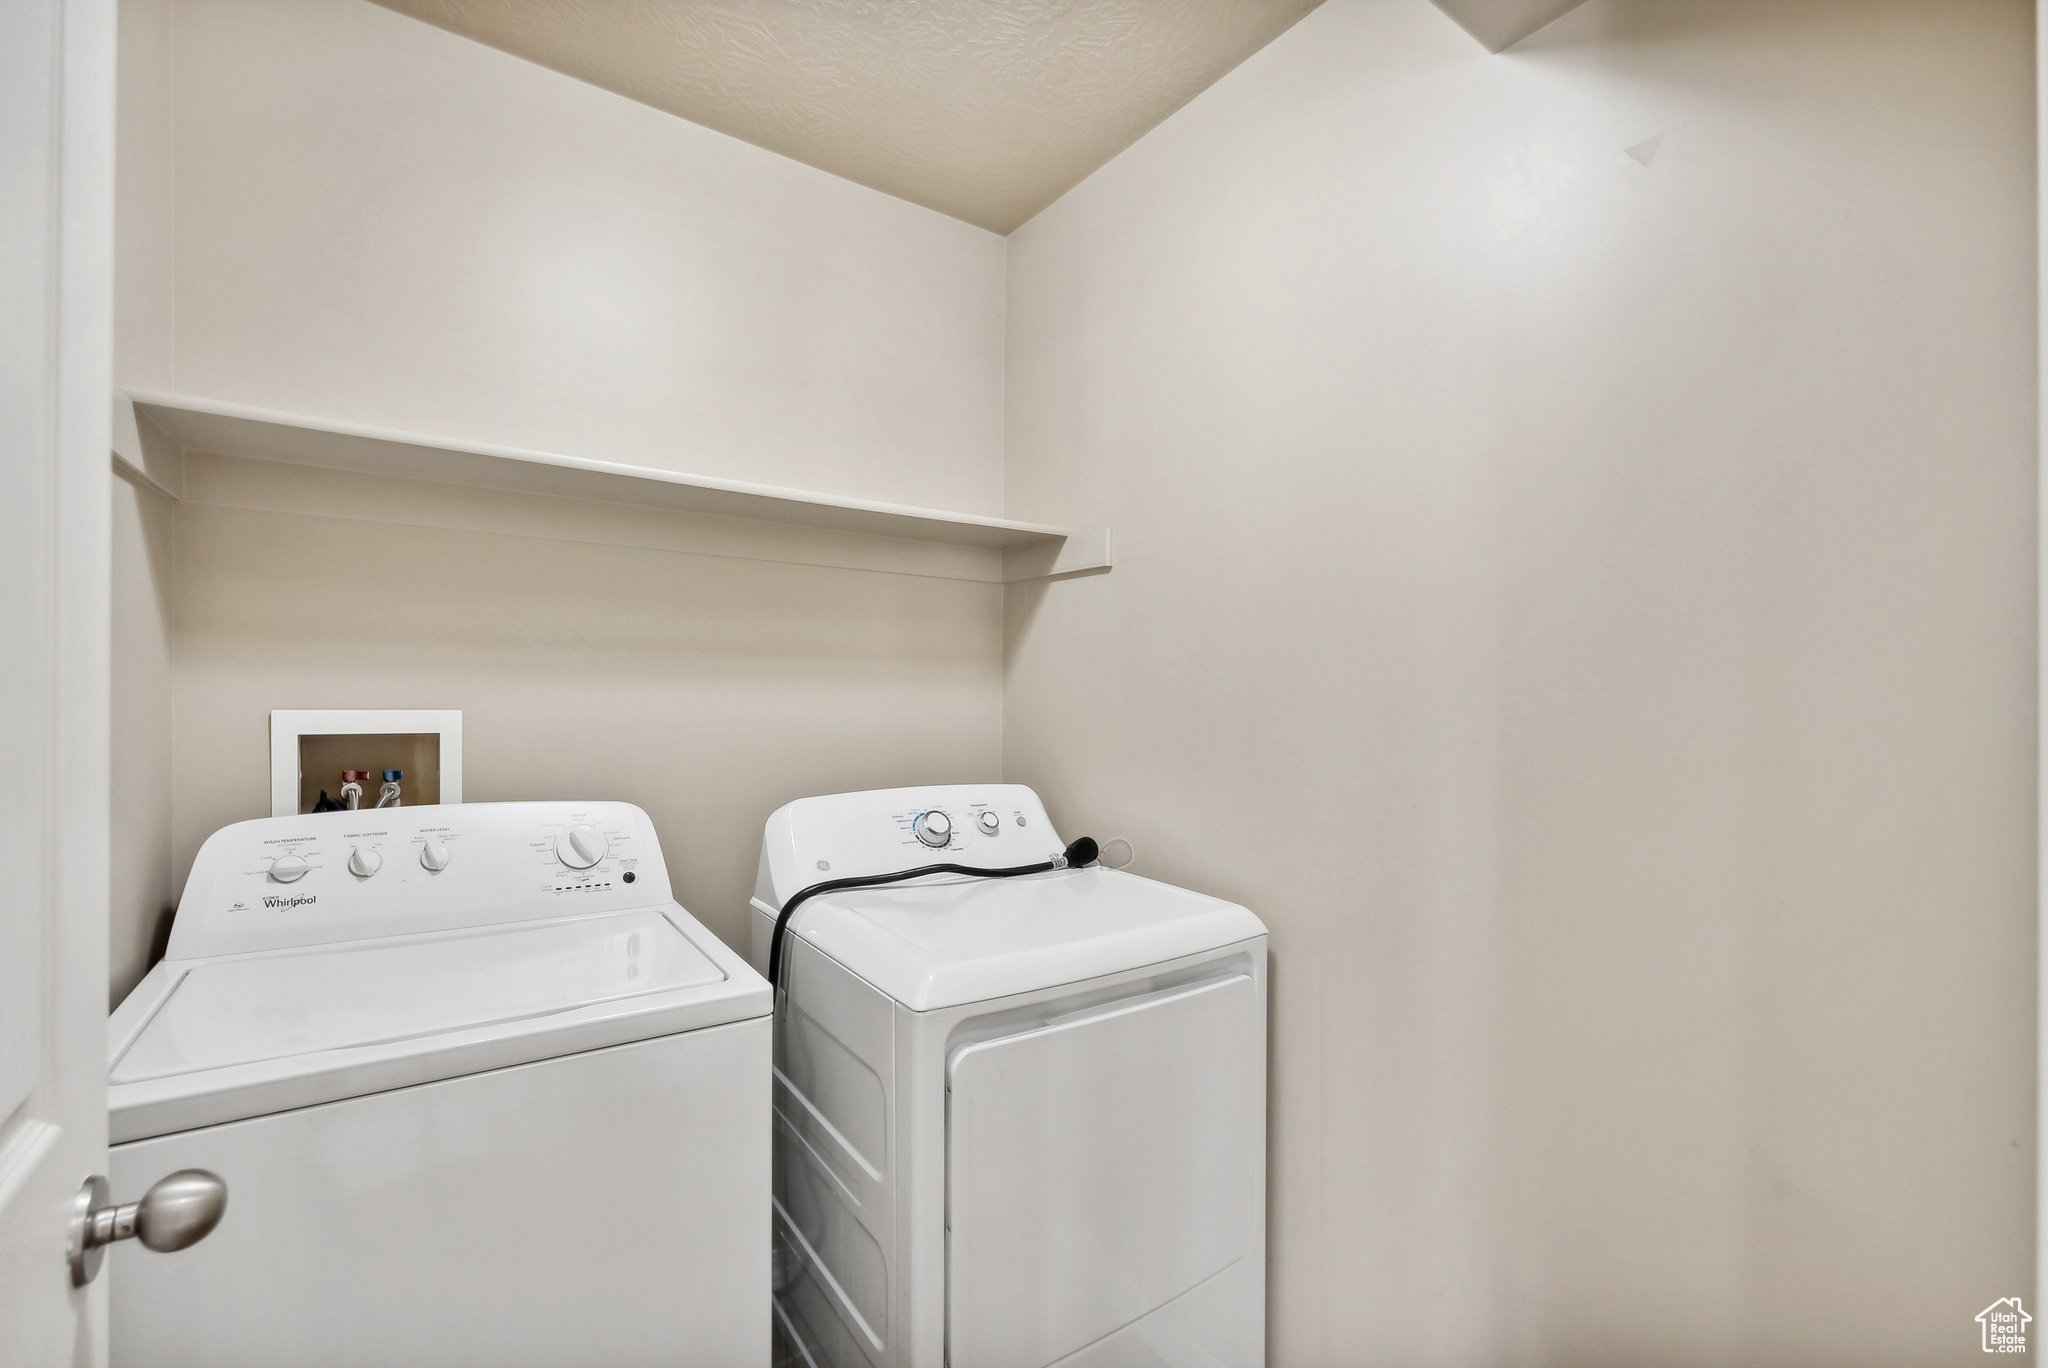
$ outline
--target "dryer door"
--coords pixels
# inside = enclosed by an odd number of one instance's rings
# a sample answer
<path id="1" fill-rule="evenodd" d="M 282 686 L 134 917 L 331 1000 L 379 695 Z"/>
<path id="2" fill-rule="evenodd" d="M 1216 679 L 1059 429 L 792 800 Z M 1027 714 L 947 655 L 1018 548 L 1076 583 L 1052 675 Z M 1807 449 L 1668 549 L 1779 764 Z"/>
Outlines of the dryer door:
<path id="1" fill-rule="evenodd" d="M 948 1135 L 948 1359 L 960 1368 L 1042 1368 L 1166 1304 L 1244 1257 L 1257 1239 L 1263 1189 L 1264 1023 L 1256 983 L 1241 974 L 1104 1007 L 1042 1028 L 961 1048 L 950 1060 Z"/>

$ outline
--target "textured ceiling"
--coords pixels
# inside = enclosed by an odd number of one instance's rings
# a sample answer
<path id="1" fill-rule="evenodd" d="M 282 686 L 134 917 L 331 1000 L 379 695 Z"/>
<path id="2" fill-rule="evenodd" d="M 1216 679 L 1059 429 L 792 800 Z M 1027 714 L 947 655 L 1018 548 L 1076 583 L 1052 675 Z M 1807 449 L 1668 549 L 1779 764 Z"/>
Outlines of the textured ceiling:
<path id="1" fill-rule="evenodd" d="M 377 0 L 390 8 L 847 178 L 1002 233 L 1012 230 L 1310 11 L 1321 0 Z"/>

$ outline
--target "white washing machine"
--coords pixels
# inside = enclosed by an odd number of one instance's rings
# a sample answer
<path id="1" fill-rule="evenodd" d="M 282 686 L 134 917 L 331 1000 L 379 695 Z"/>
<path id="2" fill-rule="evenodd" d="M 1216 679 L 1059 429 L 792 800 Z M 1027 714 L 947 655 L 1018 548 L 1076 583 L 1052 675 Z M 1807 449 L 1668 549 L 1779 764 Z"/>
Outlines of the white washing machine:
<path id="1" fill-rule="evenodd" d="M 1264 1363 L 1266 930 L 1247 908 L 1110 869 L 1072 868 L 999 881 L 946 876 L 814 896 L 792 916 L 784 950 L 787 995 L 775 1049 L 777 1315 L 817 1368 L 1137 1368 L 1247 1368 Z M 1063 848 L 1034 792 L 1019 785 L 897 789 L 810 799 L 787 805 L 768 819 L 754 909 L 753 961 L 765 974 L 776 913 L 811 883 L 947 862 L 1004 868 L 1044 861 Z"/>
<path id="2" fill-rule="evenodd" d="M 176 915 L 167 954 L 112 1016 L 111 1047 L 112 1191 L 127 1201 L 174 1169 L 211 1169 L 228 1185 L 226 1218 L 202 1243 L 168 1256 L 123 1243 L 111 1249 L 111 1362 L 121 1368 L 681 1365 L 765 1368 L 769 1358 L 769 990 L 764 980 L 677 904 L 647 815 L 629 804 L 543 802 L 410 807 L 254 820 L 221 829 L 201 848 Z"/>

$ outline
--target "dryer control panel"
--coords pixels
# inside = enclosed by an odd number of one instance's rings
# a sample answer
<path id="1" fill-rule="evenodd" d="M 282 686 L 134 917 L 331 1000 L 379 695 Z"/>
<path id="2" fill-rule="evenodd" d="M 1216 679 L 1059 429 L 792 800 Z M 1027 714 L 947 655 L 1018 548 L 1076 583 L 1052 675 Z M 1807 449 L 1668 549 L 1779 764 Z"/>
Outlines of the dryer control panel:
<path id="1" fill-rule="evenodd" d="M 988 784 L 889 789 L 802 799 L 782 807 L 767 820 L 756 899 L 773 908 L 805 886 L 830 879 L 892 872 L 937 863 L 957 863 L 983 867 L 1008 867 L 1044 861 L 1064 848 L 1035 792 L 1025 785 Z"/>
<path id="2" fill-rule="evenodd" d="M 648 816 L 634 805 L 615 802 L 531 802 L 434 805 L 309 814 L 244 821 L 218 830 L 200 849 L 179 904 L 167 954 L 178 959 L 205 957 L 664 905 L 674 900 L 658 840 Z"/>

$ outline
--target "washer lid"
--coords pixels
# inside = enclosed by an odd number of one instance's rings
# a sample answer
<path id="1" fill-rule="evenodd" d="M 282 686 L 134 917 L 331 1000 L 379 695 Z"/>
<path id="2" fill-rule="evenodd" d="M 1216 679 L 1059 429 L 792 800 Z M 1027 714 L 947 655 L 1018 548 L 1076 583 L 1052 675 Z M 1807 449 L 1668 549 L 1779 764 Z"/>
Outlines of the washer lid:
<path id="1" fill-rule="evenodd" d="M 1002 880 L 956 879 L 855 890 L 820 896 L 800 908 L 793 920 L 794 933 L 913 1010 L 925 1011 L 1071 983 L 1153 964 L 1263 936 L 1267 928 L 1243 906 L 1119 871 L 1089 868 Z"/>
<path id="2" fill-rule="evenodd" d="M 758 1016 L 769 1010 L 765 984 L 680 908 L 671 907 L 160 964 L 115 1015 L 111 1026 L 110 1119 L 117 1142 Z"/>
<path id="3" fill-rule="evenodd" d="M 293 1055 L 425 1037 L 475 1027 L 542 1017 L 586 1005 L 722 981 L 724 975 L 659 913 L 649 910 L 554 924 L 517 926 L 391 943 L 364 943 L 293 953 L 260 954 L 201 962 L 186 972 L 132 1045 L 115 1061 L 109 1081 L 120 1084 Z"/>

